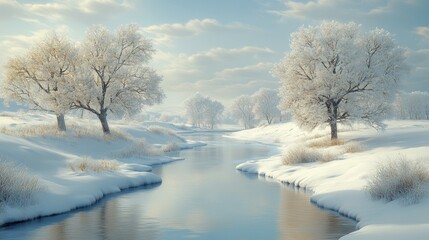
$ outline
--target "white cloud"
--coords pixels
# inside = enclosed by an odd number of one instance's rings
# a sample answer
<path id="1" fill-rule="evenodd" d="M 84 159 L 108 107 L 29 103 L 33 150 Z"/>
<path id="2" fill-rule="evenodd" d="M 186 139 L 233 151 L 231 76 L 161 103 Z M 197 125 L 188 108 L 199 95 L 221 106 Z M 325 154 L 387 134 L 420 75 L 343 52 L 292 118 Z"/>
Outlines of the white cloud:
<path id="1" fill-rule="evenodd" d="M 166 24 L 154 25 L 144 28 L 144 30 L 150 33 L 159 34 L 165 34 L 173 36 L 182 36 L 193 35 L 208 31 L 215 30 L 222 30 L 229 29 L 233 30 L 240 29 L 249 29 L 251 28 L 240 23 L 224 24 L 219 23 L 216 19 L 211 19 L 207 18 L 205 19 L 193 19 L 183 24 L 181 23 L 176 23 Z"/>
<path id="2" fill-rule="evenodd" d="M 28 20 L 34 21 L 45 20 L 57 22 L 64 22 L 68 21 L 77 22 L 82 22 L 89 24 L 99 23 L 105 20 L 132 9 L 132 0 L 74 0 L 54 1 L 39 3 L 21 3 L 15 0 L 0 0 L 0 19 L 5 20 L 11 20 L 16 18 L 28 22 Z"/>
<path id="3" fill-rule="evenodd" d="M 272 62 L 278 60 L 280 56 L 269 48 L 264 48 L 252 46 L 246 46 L 239 48 L 214 48 L 192 54 L 182 54 L 176 55 L 169 53 L 160 52 L 154 56 L 154 60 L 156 67 L 164 77 L 163 86 L 167 95 L 173 94 L 176 92 L 183 92 L 186 97 L 196 92 L 213 97 L 223 102 L 228 105 L 231 100 L 241 94 L 251 94 L 263 86 L 278 87 L 278 81 L 271 76 L 270 72 L 274 64 Z"/>
<path id="4" fill-rule="evenodd" d="M 55 1 L 40 3 L 27 3 L 23 4 L 13 0 L 0 0 L 0 18 L 9 19 L 16 17 L 24 19 L 32 19 L 35 17 L 41 17 L 41 18 L 53 21 L 65 21 L 70 20 L 88 23 L 95 23 L 110 18 L 130 9 L 132 5 L 130 1 L 122 0 L 75 0 Z"/>
<path id="5" fill-rule="evenodd" d="M 410 74 L 404 77 L 401 84 L 402 89 L 406 91 L 414 91 L 417 89 L 423 91 L 429 91 L 429 77 L 428 79 L 429 73 L 429 48 L 425 48 L 416 50 L 408 49 L 406 53 L 407 60 L 406 58 L 407 63 L 410 67 Z"/>
<path id="6" fill-rule="evenodd" d="M 346 15 L 350 12 L 359 12 L 359 3 L 354 1 L 342 0 L 317 0 L 304 2 L 298 1 L 288 1 L 283 2 L 286 8 L 285 10 L 280 10 L 272 11 L 273 13 L 287 17 L 302 19 L 312 18 L 318 19 L 331 18 L 334 16 Z"/>
<path id="7" fill-rule="evenodd" d="M 215 62 L 232 61 L 237 58 L 244 57 L 242 56 L 249 57 L 255 59 L 261 55 L 272 54 L 275 52 L 268 48 L 263 48 L 248 46 L 244 46 L 246 47 L 229 49 L 223 48 L 213 48 L 205 52 L 195 54 L 188 57 L 188 61 L 193 64 L 199 65 L 203 65 L 215 63 Z"/>
<path id="8" fill-rule="evenodd" d="M 388 5 L 381 6 L 377 6 L 370 10 L 369 9 L 368 15 L 379 15 L 387 13 L 392 12 L 393 8 L 392 4 L 386 4 Z"/>
<path id="9" fill-rule="evenodd" d="M 185 23 L 170 23 L 150 26 L 143 29 L 146 32 L 155 35 L 155 41 L 159 42 L 164 43 L 170 42 L 173 37 L 181 37 L 194 36 L 206 32 L 215 31 L 238 30 L 250 30 L 251 27 L 238 23 L 223 24 L 219 22 L 215 19 L 205 18 L 207 19 L 194 19 L 190 20 Z"/>
<path id="10" fill-rule="evenodd" d="M 274 51 L 268 48 L 263 48 L 251 46 L 245 46 L 241 48 L 213 48 L 206 51 L 188 55 L 184 54 L 172 55 L 174 54 L 160 52 L 154 56 L 154 63 L 158 66 L 157 69 L 162 69 L 162 73 L 166 79 L 175 83 L 194 81 L 202 79 L 209 79 L 213 78 L 216 72 L 220 72 L 225 69 L 243 66 L 244 65 L 250 65 L 270 59 L 275 55 Z"/>
<path id="11" fill-rule="evenodd" d="M 0 19 L 3 20 L 9 20 L 15 17 L 21 17 L 26 15 L 26 12 L 22 5 L 17 2 L 18 1 L 12 0 L 0 0 Z"/>
<path id="12" fill-rule="evenodd" d="M 273 13 L 288 18 L 292 18 L 304 20 L 311 19 L 315 19 L 320 20 L 324 19 L 347 20 L 352 20 L 357 17 L 361 18 L 370 15 L 382 15 L 388 13 L 390 13 L 404 5 L 411 5 L 416 4 L 412 1 L 390 0 L 376 0 L 378 1 L 370 0 L 357 1 L 343 0 L 313 0 L 309 1 L 287 0 L 283 2 L 286 9 L 270 11 Z"/>
<path id="13" fill-rule="evenodd" d="M 249 79 L 253 78 L 254 79 L 261 78 L 261 81 L 268 74 L 270 73 L 274 66 L 274 64 L 269 62 L 261 62 L 256 64 L 232 68 L 227 68 L 215 74 L 215 77 L 219 79 L 234 79 L 245 78 Z"/>
<path id="14" fill-rule="evenodd" d="M 420 26 L 415 29 L 415 33 L 423 38 L 423 39 L 428 40 L 429 40 L 429 27 L 424 26 Z"/>

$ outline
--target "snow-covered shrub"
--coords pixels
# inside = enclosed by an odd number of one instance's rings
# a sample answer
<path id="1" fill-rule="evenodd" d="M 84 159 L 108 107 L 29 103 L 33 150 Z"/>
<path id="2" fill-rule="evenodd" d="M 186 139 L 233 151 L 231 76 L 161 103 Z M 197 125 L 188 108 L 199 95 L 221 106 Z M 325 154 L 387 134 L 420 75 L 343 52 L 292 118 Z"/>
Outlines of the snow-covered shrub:
<path id="1" fill-rule="evenodd" d="M 74 172 L 96 172 L 98 173 L 108 171 L 115 171 L 119 169 L 119 165 L 118 161 L 114 160 L 94 160 L 87 157 L 83 157 L 83 158 L 76 159 L 69 162 L 69 168 Z"/>
<path id="2" fill-rule="evenodd" d="M 30 204 L 34 201 L 34 194 L 42 190 L 42 186 L 39 182 L 38 178 L 32 175 L 24 168 L 13 164 L 9 162 L 1 161 L 0 159 L 0 208 L 5 205 L 16 206 L 22 206 Z"/>
<path id="3" fill-rule="evenodd" d="M 167 144 L 162 146 L 162 150 L 165 152 L 170 152 L 177 151 L 181 149 L 178 143 L 174 142 L 171 142 Z"/>
<path id="4" fill-rule="evenodd" d="M 282 158 L 282 160 L 283 164 L 288 165 L 302 163 L 307 163 L 319 161 L 323 162 L 327 162 L 333 160 L 334 156 L 331 154 L 327 153 L 323 153 L 323 152 L 316 149 L 308 148 L 305 147 L 300 145 L 296 145 L 287 149 Z"/>
<path id="5" fill-rule="evenodd" d="M 382 199 L 388 201 L 392 201 L 398 199 L 407 204 L 417 203 L 425 194 L 423 186 L 429 179 L 429 173 L 428 168 L 421 163 L 415 160 L 408 160 L 404 155 L 400 155 L 394 159 L 388 159 L 385 161 L 378 164 L 376 172 L 369 180 L 365 188 L 368 191 L 372 198 L 377 200 Z"/>
<path id="6" fill-rule="evenodd" d="M 158 134 L 168 135 L 173 136 L 177 136 L 177 133 L 174 131 L 170 129 L 157 126 L 149 126 L 148 129 L 150 132 Z"/>

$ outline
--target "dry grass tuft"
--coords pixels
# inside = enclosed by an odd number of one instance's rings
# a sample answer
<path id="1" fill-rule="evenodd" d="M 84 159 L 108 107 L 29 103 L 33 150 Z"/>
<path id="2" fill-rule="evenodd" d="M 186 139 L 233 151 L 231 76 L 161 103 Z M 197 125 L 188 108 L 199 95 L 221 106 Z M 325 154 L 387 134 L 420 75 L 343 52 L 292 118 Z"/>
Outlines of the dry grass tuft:
<path id="1" fill-rule="evenodd" d="M 172 142 L 162 146 L 162 151 L 165 152 L 170 152 L 177 151 L 181 149 L 178 143 L 174 142 Z"/>
<path id="2" fill-rule="evenodd" d="M 348 141 L 348 142 L 341 139 L 337 139 L 331 140 L 330 138 L 324 137 L 323 138 L 319 138 L 307 140 L 306 146 L 310 148 L 328 148 L 336 146 L 338 146 L 341 148 L 341 152 L 346 153 L 354 153 L 362 151 L 362 147 L 360 143 L 352 141 Z"/>
<path id="3" fill-rule="evenodd" d="M 164 151 L 162 151 L 162 149 L 151 146 L 144 141 L 142 139 L 141 141 L 137 141 L 131 146 L 123 150 L 117 154 L 117 157 L 122 158 L 129 158 L 136 157 L 140 158 L 150 156 L 158 156 L 162 155 Z"/>
<path id="4" fill-rule="evenodd" d="M 283 164 L 287 165 L 303 163 L 318 162 L 316 161 L 327 162 L 332 161 L 336 156 L 332 154 L 328 153 L 324 153 L 321 151 L 316 149 L 308 148 L 307 148 L 303 146 L 297 146 L 299 145 L 289 148 L 283 156 L 282 160 Z"/>
<path id="5" fill-rule="evenodd" d="M 111 135 L 105 135 L 100 128 L 96 127 L 86 126 L 75 124 L 70 124 L 66 132 L 59 131 L 56 125 L 36 125 L 31 127 L 11 128 L 4 127 L 0 129 L 1 134 L 16 136 L 21 137 L 63 137 L 70 136 L 78 138 L 89 137 L 107 141 L 119 140 L 120 139 L 129 141 L 133 138 L 121 131 L 113 129 L 111 129 Z"/>
<path id="6" fill-rule="evenodd" d="M 111 141 L 116 140 L 120 140 L 131 141 L 132 137 L 125 133 L 116 129 L 111 129 L 111 134 L 109 135 L 105 135 L 99 127 L 95 127 L 91 126 L 74 124 L 70 124 L 69 130 L 68 130 L 71 134 L 77 138 L 90 137 L 102 140 Z"/>
<path id="7" fill-rule="evenodd" d="M 310 147 L 311 148 L 327 148 L 327 147 L 343 145 L 345 144 L 345 141 L 340 139 L 336 139 L 332 140 L 329 138 L 323 138 L 319 139 L 316 139 L 308 141 L 307 142 L 306 146 Z"/>
<path id="8" fill-rule="evenodd" d="M 401 200 L 404 204 L 410 204 L 417 203 L 426 193 L 423 185 L 429 181 L 429 171 L 427 167 L 418 161 L 407 159 L 404 155 L 400 155 L 393 159 L 388 159 L 382 162 L 377 166 L 376 173 L 370 178 L 366 187 L 365 187 L 373 199 L 377 200 L 382 199 L 388 201 L 392 201 L 397 199 Z"/>
<path id="9" fill-rule="evenodd" d="M 42 190 L 43 188 L 40 183 L 38 178 L 30 174 L 25 168 L 17 166 L 9 162 L 0 161 L 0 207 L 5 205 L 16 206 L 21 207 L 33 203 L 34 199 L 34 194 Z"/>
<path id="10" fill-rule="evenodd" d="M 117 171 L 119 168 L 119 162 L 115 160 L 94 160 L 87 157 L 83 157 L 69 162 L 69 168 L 74 172 L 94 172 L 99 173 L 109 171 Z"/>
<path id="11" fill-rule="evenodd" d="M 343 145 L 344 151 L 346 153 L 352 153 L 361 152 L 363 148 L 361 144 L 357 142 L 351 141 L 349 142 L 348 142 Z"/>
<path id="12" fill-rule="evenodd" d="M 0 132 L 1 134 L 10 135 L 21 137 L 32 137 L 47 136 L 51 136 L 62 137 L 66 135 L 64 132 L 58 130 L 57 126 L 55 125 L 38 125 L 36 126 L 30 127 L 14 128 L 10 128 L 4 127 L 0 128 Z"/>
<path id="13" fill-rule="evenodd" d="M 158 145 L 156 146 L 147 144 L 145 141 L 141 140 L 136 142 L 131 146 L 121 151 L 117 154 L 115 155 L 119 158 L 131 158 L 133 157 L 142 158 L 150 156 L 160 156 L 167 152 L 171 152 L 180 150 L 181 149 L 179 144 L 175 142 L 171 142 L 167 144 L 163 145 Z"/>
<path id="14" fill-rule="evenodd" d="M 153 133 L 165 135 L 176 136 L 176 137 L 178 136 L 176 132 L 170 129 L 161 127 L 159 126 L 149 126 L 147 129 L 151 132 Z"/>

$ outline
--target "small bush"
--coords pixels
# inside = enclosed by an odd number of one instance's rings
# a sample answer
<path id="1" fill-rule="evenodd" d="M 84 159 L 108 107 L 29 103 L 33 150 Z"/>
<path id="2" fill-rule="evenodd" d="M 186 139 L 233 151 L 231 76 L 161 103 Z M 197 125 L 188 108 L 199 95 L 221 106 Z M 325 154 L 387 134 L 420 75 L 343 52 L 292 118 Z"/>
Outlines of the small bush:
<path id="1" fill-rule="evenodd" d="M 354 153 L 362 151 L 362 146 L 361 144 L 357 142 L 351 141 L 352 142 L 347 142 L 347 143 L 343 145 L 344 148 L 344 152 L 347 153 Z"/>
<path id="2" fill-rule="evenodd" d="M 301 146 L 296 146 L 288 149 L 282 158 L 283 164 L 288 165 L 302 163 L 307 163 L 319 161 L 323 162 L 327 162 L 332 160 L 336 157 L 334 155 L 326 153 L 322 153 L 322 152 L 315 149 L 308 148 Z"/>
<path id="3" fill-rule="evenodd" d="M 178 143 L 174 142 L 172 142 L 162 146 L 163 153 L 164 152 L 170 152 L 177 151 L 181 149 Z"/>
<path id="4" fill-rule="evenodd" d="M 97 173 L 109 171 L 115 171 L 119 169 L 119 163 L 115 160 L 94 160 L 87 157 L 83 157 L 69 162 L 69 168 L 74 172 L 95 172 Z"/>
<path id="5" fill-rule="evenodd" d="M 307 142 L 306 146 L 313 148 L 325 148 L 333 146 L 343 145 L 345 143 L 344 141 L 340 139 L 336 139 L 332 140 L 329 138 L 324 138 L 320 139 L 315 139 Z"/>
<path id="6" fill-rule="evenodd" d="M 170 129 L 157 126 L 149 126 L 148 129 L 150 132 L 158 134 L 168 135 L 173 136 L 177 136 L 177 133 L 174 131 Z"/>
<path id="7" fill-rule="evenodd" d="M 379 164 L 375 174 L 368 182 L 367 186 L 365 187 L 373 199 L 377 200 L 382 199 L 388 201 L 399 199 L 406 204 L 410 204 L 418 202 L 425 194 L 423 187 L 424 183 L 429 180 L 429 172 L 427 167 L 420 162 L 413 160 L 408 160 L 405 156 L 401 155 L 394 159 L 389 159 L 386 161 Z"/>
<path id="8" fill-rule="evenodd" d="M 357 142 L 351 141 L 347 142 L 343 140 L 339 139 L 332 140 L 328 138 L 324 137 L 324 138 L 311 139 L 307 141 L 307 142 L 306 146 L 312 148 L 327 148 L 337 146 L 341 147 L 340 148 L 342 153 L 354 153 L 359 152 L 362 150 L 362 146 Z"/>
<path id="9" fill-rule="evenodd" d="M 5 205 L 16 206 L 21 207 L 30 204 L 34 201 L 34 194 L 42 190 L 42 188 L 37 177 L 31 175 L 25 168 L 17 166 L 9 162 L 0 161 L 0 207 Z"/>

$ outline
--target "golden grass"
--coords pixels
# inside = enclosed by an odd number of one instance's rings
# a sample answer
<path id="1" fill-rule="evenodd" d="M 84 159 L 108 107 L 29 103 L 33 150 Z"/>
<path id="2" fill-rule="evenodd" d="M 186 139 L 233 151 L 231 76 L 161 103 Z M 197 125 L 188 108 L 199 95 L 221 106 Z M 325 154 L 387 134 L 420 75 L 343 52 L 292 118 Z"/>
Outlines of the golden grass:
<path id="1" fill-rule="evenodd" d="M 329 138 L 323 137 L 325 138 L 319 138 L 307 141 L 306 146 L 312 148 L 325 148 L 333 146 L 344 145 L 345 143 L 345 141 L 341 139 L 336 139 L 332 140 Z"/>
<path id="2" fill-rule="evenodd" d="M 111 129 L 111 135 L 106 135 L 102 132 L 101 128 L 90 126 L 86 126 L 75 124 L 70 124 L 66 132 L 59 131 L 56 125 L 39 125 L 29 126 L 18 128 L 12 128 L 4 127 L 0 128 L 0 134 L 22 137 L 65 137 L 70 136 L 78 138 L 88 137 L 95 138 L 102 140 L 111 141 L 120 139 L 130 141 L 132 137 L 121 131 L 115 129 Z"/>
<path id="3" fill-rule="evenodd" d="M 30 127 L 14 128 L 10 128 L 4 127 L 0 128 L 0 133 L 2 134 L 15 136 L 22 137 L 28 137 L 47 136 L 51 136 L 62 137 L 66 135 L 64 132 L 58 130 L 58 128 L 54 125 L 37 125 L 35 126 Z"/>
<path id="4" fill-rule="evenodd" d="M 147 129 L 151 132 L 153 133 L 167 135 L 173 136 L 177 136 L 177 133 L 174 131 L 170 129 L 161 127 L 159 126 L 149 126 Z"/>
<path id="5" fill-rule="evenodd" d="M 94 172 L 99 173 L 109 171 L 117 171 L 119 168 L 119 162 L 115 160 L 94 160 L 87 157 L 83 157 L 69 162 L 69 168 L 74 172 Z"/>
<path id="6" fill-rule="evenodd" d="M 300 145 L 295 146 L 290 148 L 283 154 L 282 159 L 283 164 L 287 165 L 303 163 L 308 163 L 320 161 L 321 162 L 328 162 L 334 160 L 337 156 L 331 153 L 327 153 L 323 152 L 320 150 L 306 147 L 301 145 Z"/>

